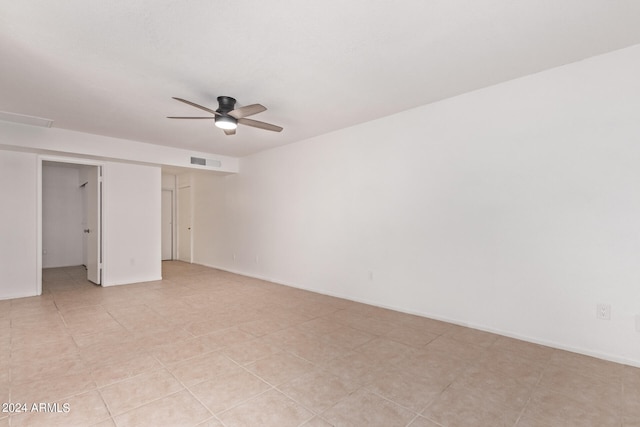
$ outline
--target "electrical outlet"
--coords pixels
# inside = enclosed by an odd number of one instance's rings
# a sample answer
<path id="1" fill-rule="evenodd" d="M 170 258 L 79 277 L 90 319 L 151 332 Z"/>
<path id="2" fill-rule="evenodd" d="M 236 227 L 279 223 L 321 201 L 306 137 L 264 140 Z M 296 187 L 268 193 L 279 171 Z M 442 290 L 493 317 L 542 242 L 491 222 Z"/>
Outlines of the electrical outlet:
<path id="1" fill-rule="evenodd" d="M 610 320 L 611 318 L 611 306 L 608 304 L 601 303 L 597 305 L 597 311 L 596 315 L 598 319 L 603 320 Z"/>

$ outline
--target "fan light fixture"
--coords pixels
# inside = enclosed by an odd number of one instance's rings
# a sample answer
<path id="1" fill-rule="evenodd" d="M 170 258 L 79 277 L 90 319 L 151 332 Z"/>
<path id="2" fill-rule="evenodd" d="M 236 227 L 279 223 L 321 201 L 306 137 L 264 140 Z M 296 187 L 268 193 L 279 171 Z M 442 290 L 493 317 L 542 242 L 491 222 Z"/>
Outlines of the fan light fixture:
<path id="1" fill-rule="evenodd" d="M 212 114 L 206 117 L 183 117 L 169 116 L 170 119 L 215 119 L 215 126 L 224 130 L 225 135 L 229 136 L 235 135 L 238 124 L 275 132 L 281 132 L 283 128 L 275 125 L 247 118 L 248 117 L 267 110 L 262 104 L 252 104 L 237 108 L 235 107 L 236 101 L 233 97 L 226 96 L 217 97 L 219 105 L 218 109 L 214 110 L 181 98 L 173 97 L 173 99 Z"/>
<path id="2" fill-rule="evenodd" d="M 227 116 L 220 115 L 215 117 L 215 126 L 222 129 L 227 130 L 233 130 L 237 128 L 237 120 L 231 117 Z"/>

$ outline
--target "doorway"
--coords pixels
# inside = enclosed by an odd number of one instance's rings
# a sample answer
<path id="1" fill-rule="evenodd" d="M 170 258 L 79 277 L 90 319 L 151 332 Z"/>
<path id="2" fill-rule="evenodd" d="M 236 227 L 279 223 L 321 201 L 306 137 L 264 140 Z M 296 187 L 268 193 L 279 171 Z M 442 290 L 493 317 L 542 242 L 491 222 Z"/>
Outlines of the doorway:
<path id="1" fill-rule="evenodd" d="M 98 286 L 102 284 L 102 166 L 98 164 L 87 164 L 53 158 L 43 159 L 41 163 L 40 198 L 40 236 L 39 267 L 44 268 L 67 267 L 84 265 L 86 267 L 87 279 Z M 39 279 L 39 293 L 43 283 Z"/>

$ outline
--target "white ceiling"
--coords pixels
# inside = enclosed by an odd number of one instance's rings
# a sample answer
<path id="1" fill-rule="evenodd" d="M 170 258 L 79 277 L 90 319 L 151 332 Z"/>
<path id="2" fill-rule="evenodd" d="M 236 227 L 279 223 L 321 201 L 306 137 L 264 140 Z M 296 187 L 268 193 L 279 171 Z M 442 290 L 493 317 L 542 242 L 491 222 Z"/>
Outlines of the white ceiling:
<path id="1" fill-rule="evenodd" d="M 54 127 L 238 157 L 308 138 L 487 86 L 624 47 L 640 43 L 640 1 L 636 0 L 277 0 L 189 0 L 121 0 L 99 1 L 75 0 L 0 0 L 0 111 L 54 119 Z M 200 116 L 201 111 L 171 99 L 173 95 L 216 109 L 218 95 L 234 96 L 240 105 L 263 103 L 269 110 L 251 118 L 284 126 L 284 132 L 276 133 L 241 126 L 236 136 L 226 136 L 208 120 L 170 120 L 164 116 Z"/>

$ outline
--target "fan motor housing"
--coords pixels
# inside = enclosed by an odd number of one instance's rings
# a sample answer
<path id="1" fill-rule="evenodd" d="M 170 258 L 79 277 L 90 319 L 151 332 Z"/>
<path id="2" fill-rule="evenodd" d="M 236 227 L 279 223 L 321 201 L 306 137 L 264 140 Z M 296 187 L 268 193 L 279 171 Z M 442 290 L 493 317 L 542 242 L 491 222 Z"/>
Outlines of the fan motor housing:
<path id="1" fill-rule="evenodd" d="M 227 96 L 220 96 L 216 98 L 218 99 L 219 107 L 216 111 L 223 114 L 227 113 L 235 109 L 236 100 L 234 98 Z"/>

